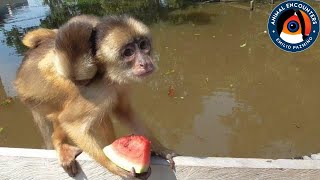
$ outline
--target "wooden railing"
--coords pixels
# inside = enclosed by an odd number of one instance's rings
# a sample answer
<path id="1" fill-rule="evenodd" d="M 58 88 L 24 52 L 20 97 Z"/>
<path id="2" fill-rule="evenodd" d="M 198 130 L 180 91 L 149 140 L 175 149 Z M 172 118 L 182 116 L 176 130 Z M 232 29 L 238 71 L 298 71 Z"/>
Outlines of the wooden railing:
<path id="1" fill-rule="evenodd" d="M 238 180 L 268 179 L 295 180 L 316 180 L 320 179 L 320 160 L 298 160 L 280 159 L 276 160 L 268 159 L 229 158 L 203 157 L 189 157 L 182 156 L 174 158 L 176 165 L 176 172 L 172 171 L 166 161 L 161 159 L 156 158 L 152 159 L 152 173 L 149 179 L 152 180 L 191 180 L 202 179 L 225 180 L 231 179 Z M 27 179 L 44 180 L 58 180 L 71 179 L 82 180 L 87 179 L 91 180 L 122 179 L 110 173 L 85 154 L 83 152 L 77 159 L 81 167 L 81 172 L 74 178 L 69 177 L 59 165 L 55 151 L 51 150 L 30 149 L 10 148 L 0 148 L 0 180 L 23 180 Z"/>

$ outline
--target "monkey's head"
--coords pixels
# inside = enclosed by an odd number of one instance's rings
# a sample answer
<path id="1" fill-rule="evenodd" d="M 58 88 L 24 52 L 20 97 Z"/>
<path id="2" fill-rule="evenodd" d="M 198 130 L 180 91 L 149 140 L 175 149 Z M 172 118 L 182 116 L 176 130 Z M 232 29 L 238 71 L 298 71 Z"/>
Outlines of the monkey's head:
<path id="1" fill-rule="evenodd" d="M 128 83 L 132 81 L 139 81 L 153 72 L 156 68 L 152 54 L 151 36 L 149 28 L 141 22 L 129 16 L 121 16 L 119 17 L 108 17 L 102 20 L 100 24 L 96 27 L 96 56 L 98 60 L 105 68 L 105 76 L 115 82 L 120 83 Z"/>

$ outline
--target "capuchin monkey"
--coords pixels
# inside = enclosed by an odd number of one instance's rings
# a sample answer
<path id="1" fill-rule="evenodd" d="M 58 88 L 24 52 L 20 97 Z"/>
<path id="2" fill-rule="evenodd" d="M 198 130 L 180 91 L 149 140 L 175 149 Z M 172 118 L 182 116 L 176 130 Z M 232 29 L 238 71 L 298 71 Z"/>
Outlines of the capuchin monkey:
<path id="1" fill-rule="evenodd" d="M 162 146 L 152 134 L 140 121 L 129 100 L 130 84 L 144 79 L 156 69 L 156 65 L 153 59 L 151 37 L 149 28 L 141 22 L 129 16 L 110 16 L 100 19 L 94 16 L 81 15 L 73 18 L 64 25 L 58 29 L 48 29 L 40 28 L 26 34 L 23 40 L 23 44 L 30 48 L 26 53 L 22 63 L 17 73 L 15 84 L 19 97 L 31 110 L 35 121 L 39 127 L 47 147 L 54 147 L 58 154 L 61 165 L 70 176 L 74 176 L 78 173 L 79 169 L 75 159 L 83 150 L 95 160 L 114 174 L 127 178 L 134 177 L 144 179 L 149 177 L 151 169 L 146 173 L 137 175 L 134 169 L 130 173 L 118 167 L 107 158 L 102 150 L 105 145 L 112 143 L 115 139 L 114 129 L 110 118 L 114 116 L 124 124 L 133 129 L 135 133 L 145 135 L 152 141 L 152 150 L 157 154 L 169 160 L 173 168 L 174 164 L 172 159 L 175 155 L 172 151 Z"/>

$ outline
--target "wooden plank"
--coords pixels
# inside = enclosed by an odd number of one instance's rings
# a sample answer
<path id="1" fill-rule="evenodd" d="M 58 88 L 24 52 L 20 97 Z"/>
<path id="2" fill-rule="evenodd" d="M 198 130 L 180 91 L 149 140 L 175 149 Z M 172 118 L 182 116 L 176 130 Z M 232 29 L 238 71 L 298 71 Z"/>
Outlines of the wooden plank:
<path id="1" fill-rule="evenodd" d="M 169 168 L 167 161 L 157 158 L 152 158 L 152 169 L 151 180 L 174 180 L 215 179 L 219 180 L 232 179 L 238 180 L 245 179 L 270 179 L 293 180 L 297 179 L 312 180 L 320 179 L 320 160 L 297 160 L 281 159 L 277 160 L 265 159 L 233 158 L 199 157 L 189 157 L 182 156 L 174 158 L 176 165 L 176 173 Z M 9 180 L 24 179 L 46 180 L 57 179 L 61 180 L 74 179 L 80 180 L 87 179 L 99 180 L 106 179 L 122 179 L 110 173 L 85 154 L 81 154 L 77 159 L 81 167 L 81 171 L 76 178 L 70 178 L 59 165 L 57 159 L 55 151 L 51 150 L 28 149 L 10 148 L 0 148 L 0 179 Z"/>

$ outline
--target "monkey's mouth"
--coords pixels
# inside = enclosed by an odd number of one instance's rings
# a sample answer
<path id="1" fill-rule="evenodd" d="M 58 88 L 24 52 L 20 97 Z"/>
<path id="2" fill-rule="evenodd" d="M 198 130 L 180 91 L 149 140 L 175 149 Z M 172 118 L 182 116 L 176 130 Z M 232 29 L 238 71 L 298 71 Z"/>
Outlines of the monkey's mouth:
<path id="1" fill-rule="evenodd" d="M 134 76 L 141 77 L 145 77 L 153 73 L 154 69 L 155 68 L 150 68 L 146 69 L 142 69 L 134 73 L 136 75 Z"/>

